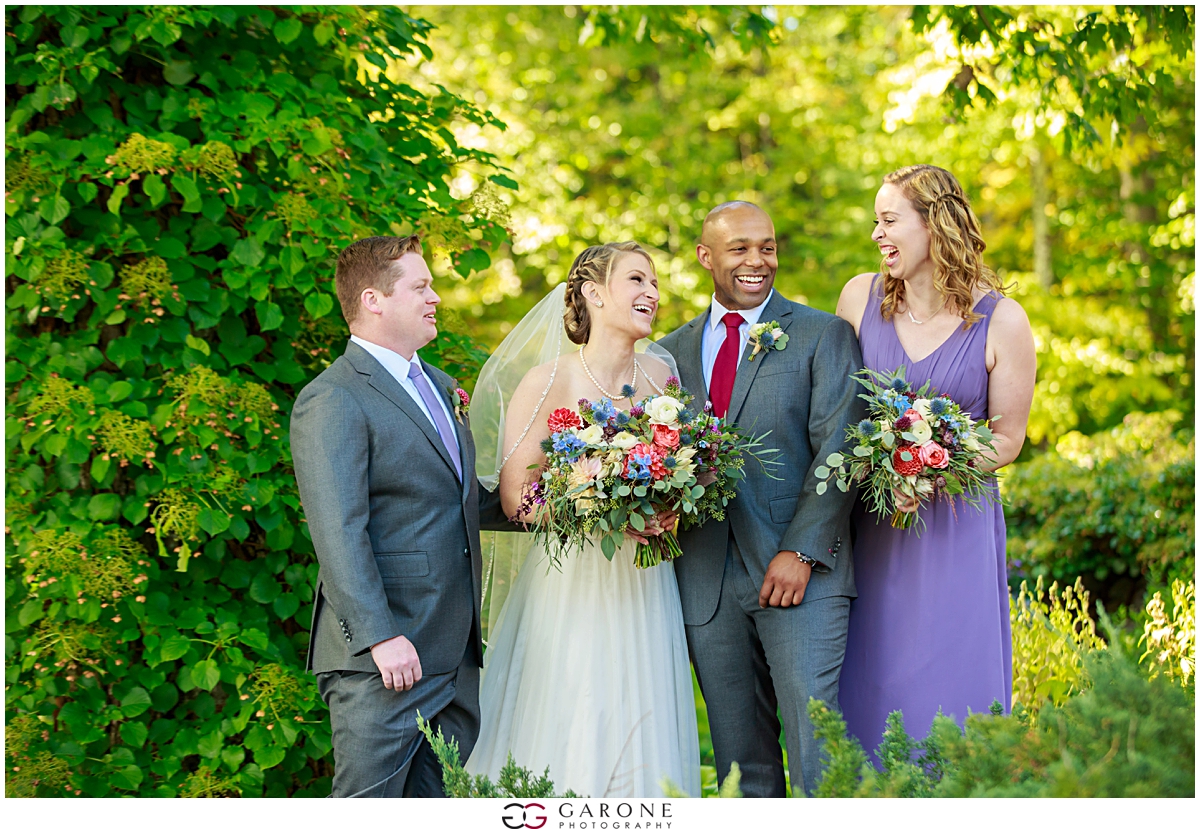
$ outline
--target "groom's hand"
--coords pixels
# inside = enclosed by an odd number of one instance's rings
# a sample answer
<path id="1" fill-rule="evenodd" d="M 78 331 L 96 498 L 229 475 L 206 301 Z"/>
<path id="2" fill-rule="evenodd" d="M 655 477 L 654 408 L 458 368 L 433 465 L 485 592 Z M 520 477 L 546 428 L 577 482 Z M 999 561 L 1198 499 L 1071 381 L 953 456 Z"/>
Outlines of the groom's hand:
<path id="1" fill-rule="evenodd" d="M 782 551 L 777 554 L 769 565 L 759 597 L 760 607 L 790 607 L 801 603 L 811 576 L 812 566 L 801 561 L 794 552 Z"/>
<path id="2" fill-rule="evenodd" d="M 423 677 L 418 653 L 412 643 L 405 636 L 398 636 L 373 645 L 371 649 L 372 656 L 381 674 L 385 687 L 397 691 L 408 690 Z"/>

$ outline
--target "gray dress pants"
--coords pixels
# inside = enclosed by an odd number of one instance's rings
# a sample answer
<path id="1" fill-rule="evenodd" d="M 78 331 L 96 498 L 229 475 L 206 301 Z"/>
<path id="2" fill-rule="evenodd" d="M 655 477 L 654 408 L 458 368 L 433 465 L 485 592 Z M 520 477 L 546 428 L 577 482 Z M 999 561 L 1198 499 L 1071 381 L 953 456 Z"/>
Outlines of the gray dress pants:
<path id="1" fill-rule="evenodd" d="M 480 721 L 478 695 L 480 674 L 472 638 L 456 671 L 424 677 L 406 692 L 386 689 L 378 672 L 334 671 L 318 674 L 318 688 L 330 711 L 335 769 L 331 797 L 444 797 L 440 764 L 416 724 L 417 711 L 430 723 L 435 735 L 440 727 L 447 741 L 455 737 L 464 763 L 479 736 Z"/>
<path id="2" fill-rule="evenodd" d="M 740 765 L 742 793 L 748 797 L 784 797 L 786 793 L 778 712 L 782 715 L 793 792 L 811 794 L 821 773 L 819 751 L 806 710 L 810 696 L 824 701 L 837 711 L 838 682 L 845 653 L 850 598 L 839 596 L 804 601 L 789 608 L 758 607 L 759 584 L 753 583 L 731 534 L 717 611 L 705 625 L 686 625 L 689 650 L 707 708 L 718 778 L 723 781 L 734 761 Z"/>

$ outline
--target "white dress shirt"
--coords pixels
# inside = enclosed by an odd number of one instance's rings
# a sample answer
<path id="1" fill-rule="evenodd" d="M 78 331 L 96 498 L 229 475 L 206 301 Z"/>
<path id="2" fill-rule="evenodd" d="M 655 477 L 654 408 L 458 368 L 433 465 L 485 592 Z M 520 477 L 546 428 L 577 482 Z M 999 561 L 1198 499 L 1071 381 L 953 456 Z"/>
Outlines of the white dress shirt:
<path id="1" fill-rule="evenodd" d="M 718 302 L 714 293 L 708 319 L 704 327 L 702 337 L 702 358 L 703 372 L 706 389 L 711 388 L 711 377 L 717 355 L 726 338 L 726 327 L 722 320 L 729 311 Z M 748 341 L 750 327 L 758 322 L 766 305 L 773 295 L 773 288 L 760 305 L 753 308 L 737 311 L 744 319 L 738 330 L 740 343 L 738 351 L 739 357 L 744 350 Z"/>
<path id="2" fill-rule="evenodd" d="M 420 393 L 408 375 L 412 362 L 396 352 L 365 340 L 355 335 L 351 335 L 350 340 L 360 346 L 375 358 L 396 380 L 404 391 L 410 396 L 433 425 L 436 432 L 436 424 Z M 452 412 L 447 409 L 444 398 L 439 392 L 439 387 L 425 372 L 419 358 L 414 353 L 414 359 L 425 377 L 449 422 L 453 423 L 454 417 Z M 450 439 L 458 450 L 458 438 L 452 425 Z"/>

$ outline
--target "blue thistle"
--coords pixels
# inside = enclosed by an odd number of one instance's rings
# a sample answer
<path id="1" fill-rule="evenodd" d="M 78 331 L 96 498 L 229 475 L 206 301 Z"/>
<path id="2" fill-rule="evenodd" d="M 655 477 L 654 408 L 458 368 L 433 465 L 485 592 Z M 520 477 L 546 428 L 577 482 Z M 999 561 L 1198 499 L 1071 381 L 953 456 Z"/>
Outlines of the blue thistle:
<path id="1" fill-rule="evenodd" d="M 681 432 L 680 437 L 680 441 L 682 445 L 689 445 L 693 442 L 693 438 L 691 434 L 686 432 Z"/>
<path id="2" fill-rule="evenodd" d="M 770 349 L 774 343 L 774 336 L 769 332 L 764 332 L 759 337 L 759 344 L 765 349 Z"/>
<path id="3" fill-rule="evenodd" d="M 860 433 L 867 437 L 871 437 L 877 433 L 879 428 L 875 422 L 869 419 L 864 419 L 857 424 L 857 428 Z"/>
<path id="4" fill-rule="evenodd" d="M 663 461 L 664 468 L 673 469 L 676 467 L 677 463 L 676 459 L 673 457 L 666 457 Z"/>
<path id="5" fill-rule="evenodd" d="M 898 377 L 893 379 L 890 385 L 890 389 L 896 392 L 903 392 L 908 389 L 908 385 L 906 381 Z"/>
<path id="6" fill-rule="evenodd" d="M 621 394 L 625 397 L 632 397 L 636 393 L 636 389 L 631 385 L 627 383 L 622 386 Z"/>
<path id="7" fill-rule="evenodd" d="M 605 423 L 615 416 L 616 410 L 611 400 L 607 398 L 603 398 L 591 404 L 591 410 L 594 420 L 598 423 Z"/>
<path id="8" fill-rule="evenodd" d="M 933 398 L 930 402 L 930 414 L 933 416 L 941 416 L 946 415 L 949 409 L 949 405 L 947 401 L 939 397 L 937 398 Z"/>
<path id="9" fill-rule="evenodd" d="M 615 421 L 618 426 L 624 426 L 629 422 L 630 418 L 628 413 L 624 411 L 618 411 L 616 415 L 616 419 Z"/>
<path id="10" fill-rule="evenodd" d="M 684 409 L 679 412 L 677 416 L 679 423 L 686 425 L 693 421 L 695 416 L 689 409 Z"/>

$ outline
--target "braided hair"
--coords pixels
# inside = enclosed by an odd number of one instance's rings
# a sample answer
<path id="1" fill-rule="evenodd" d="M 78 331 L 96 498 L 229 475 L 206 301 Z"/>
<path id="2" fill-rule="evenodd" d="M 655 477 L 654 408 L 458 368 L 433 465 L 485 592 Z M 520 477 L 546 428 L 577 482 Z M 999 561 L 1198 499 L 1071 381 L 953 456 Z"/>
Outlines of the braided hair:
<path id="1" fill-rule="evenodd" d="M 571 342 L 580 345 L 587 343 L 590 335 L 591 322 L 589 304 L 582 292 L 583 285 L 590 281 L 602 286 L 606 285 L 616 262 L 625 254 L 636 253 L 645 257 L 653 271 L 653 263 L 648 253 L 636 242 L 628 241 L 590 246 L 578 255 L 570 268 L 565 297 L 564 324 L 567 335 Z"/>

